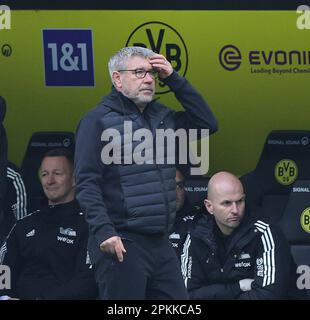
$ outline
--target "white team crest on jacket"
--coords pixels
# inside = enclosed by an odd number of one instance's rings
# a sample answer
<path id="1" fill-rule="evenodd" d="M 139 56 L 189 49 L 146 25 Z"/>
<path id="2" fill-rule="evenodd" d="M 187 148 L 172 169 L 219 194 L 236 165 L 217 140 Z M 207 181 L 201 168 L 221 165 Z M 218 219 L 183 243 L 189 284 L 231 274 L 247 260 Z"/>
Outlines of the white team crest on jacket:
<path id="1" fill-rule="evenodd" d="M 76 236 L 76 231 L 71 228 L 66 228 L 60 227 L 60 234 L 71 236 L 75 236 L 74 237 Z"/>
<path id="2" fill-rule="evenodd" d="M 239 257 L 239 260 L 250 259 L 251 258 L 249 253 L 241 253 Z"/>
<path id="3" fill-rule="evenodd" d="M 27 236 L 25 237 L 31 237 L 35 235 L 35 229 L 33 229 L 25 235 Z"/>
<path id="4" fill-rule="evenodd" d="M 178 234 L 174 232 L 175 233 L 173 233 L 169 235 L 169 239 L 180 240 L 180 234 Z"/>

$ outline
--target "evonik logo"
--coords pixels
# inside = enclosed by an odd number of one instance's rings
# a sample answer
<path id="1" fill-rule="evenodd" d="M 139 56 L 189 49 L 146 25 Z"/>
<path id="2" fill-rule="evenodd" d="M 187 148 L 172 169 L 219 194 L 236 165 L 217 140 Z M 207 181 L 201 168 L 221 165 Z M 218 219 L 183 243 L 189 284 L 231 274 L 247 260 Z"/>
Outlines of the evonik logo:
<path id="1" fill-rule="evenodd" d="M 250 50 L 244 54 L 242 54 L 240 49 L 233 45 L 229 44 L 222 47 L 219 53 L 219 61 L 223 68 L 229 71 L 234 71 L 238 69 L 245 58 L 250 66 L 256 67 L 260 67 L 276 65 L 278 67 L 305 66 L 310 67 L 310 51 L 304 50 L 285 50 L 281 49 L 277 50 Z M 291 72 L 297 73 L 310 72 L 309 71 L 295 67 Z M 274 69 L 274 73 L 276 73 L 278 69 Z"/>
<path id="2" fill-rule="evenodd" d="M 241 64 L 241 60 L 242 58 L 240 50 L 235 46 L 233 45 L 226 45 L 220 50 L 219 57 L 219 61 L 223 68 L 229 71 L 233 71 L 239 68 Z"/>
<path id="3" fill-rule="evenodd" d="M 198 130 L 189 128 L 188 132 L 184 129 L 172 130 L 174 129 L 156 129 L 154 137 L 151 130 L 143 128 L 133 131 L 133 126 L 132 121 L 125 121 L 122 132 L 114 128 L 109 128 L 103 131 L 101 137 L 101 141 L 107 142 L 102 149 L 101 154 L 102 163 L 106 165 L 117 164 L 122 164 L 126 165 L 135 163 L 139 165 L 146 164 L 176 164 L 176 157 L 178 160 L 178 164 L 189 164 L 200 167 L 191 167 L 191 175 L 203 175 L 207 173 L 209 168 L 209 129 L 204 129 Z M 200 157 L 198 151 L 198 139 L 200 139 Z M 178 154 L 176 156 L 176 150 L 178 150 Z M 176 142 L 177 138 L 178 144 Z"/>
<path id="4" fill-rule="evenodd" d="M 7 29 L 11 29 L 11 13 L 10 8 L 6 5 L 0 5 L 0 30 Z"/>

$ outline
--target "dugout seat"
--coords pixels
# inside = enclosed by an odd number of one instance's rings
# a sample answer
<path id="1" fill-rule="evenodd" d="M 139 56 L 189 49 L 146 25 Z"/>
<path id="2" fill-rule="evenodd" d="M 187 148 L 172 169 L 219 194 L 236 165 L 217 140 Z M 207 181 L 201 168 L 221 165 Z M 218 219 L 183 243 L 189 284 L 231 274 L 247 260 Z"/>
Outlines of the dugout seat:
<path id="1" fill-rule="evenodd" d="M 247 197 L 247 205 L 251 208 L 261 207 L 263 218 L 269 222 L 274 223 L 280 219 L 286 206 L 290 192 L 291 192 L 293 183 L 298 179 L 310 179 L 310 168 L 309 164 L 310 154 L 310 131 L 302 130 L 277 130 L 271 132 L 267 137 L 263 150 L 255 170 L 241 177 L 241 180 L 244 186 Z"/>
<path id="2" fill-rule="evenodd" d="M 299 285 L 305 288 L 307 292 L 308 298 L 310 298 L 310 180 L 298 180 L 293 185 L 286 208 L 283 215 L 279 221 L 278 224 L 283 231 L 291 247 L 292 254 L 297 265 L 297 271 L 300 275 Z"/>
<path id="3" fill-rule="evenodd" d="M 190 205 L 196 209 L 199 210 L 204 208 L 204 199 L 206 199 L 207 195 L 207 189 L 208 183 L 210 179 L 209 177 L 199 176 L 191 176 L 187 178 L 185 182 L 185 186 L 186 196 L 188 200 Z"/>

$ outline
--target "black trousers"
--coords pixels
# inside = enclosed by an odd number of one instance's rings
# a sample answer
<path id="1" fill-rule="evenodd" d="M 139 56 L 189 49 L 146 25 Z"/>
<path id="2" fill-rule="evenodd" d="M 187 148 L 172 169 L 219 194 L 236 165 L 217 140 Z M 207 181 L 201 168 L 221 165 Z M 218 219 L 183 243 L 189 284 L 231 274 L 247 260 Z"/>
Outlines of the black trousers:
<path id="1" fill-rule="evenodd" d="M 115 255 L 102 252 L 101 257 L 94 263 L 96 280 L 99 288 L 99 295 L 101 300 L 183 300 L 188 299 L 187 294 L 181 272 L 180 263 L 167 237 L 145 236 L 127 233 L 122 235 L 122 240 L 126 251 L 123 262 L 119 262 Z"/>

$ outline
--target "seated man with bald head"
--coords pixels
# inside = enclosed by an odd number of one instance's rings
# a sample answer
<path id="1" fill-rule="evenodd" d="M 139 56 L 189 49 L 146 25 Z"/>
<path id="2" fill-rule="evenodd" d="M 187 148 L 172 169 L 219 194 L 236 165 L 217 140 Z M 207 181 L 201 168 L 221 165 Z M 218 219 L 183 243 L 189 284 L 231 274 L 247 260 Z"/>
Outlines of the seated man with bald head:
<path id="1" fill-rule="evenodd" d="M 199 222 L 192 234 L 190 246 L 188 252 L 184 252 L 185 258 L 182 263 L 183 276 L 191 299 L 243 299 L 247 300 L 256 299 L 289 299 L 302 297 L 301 293 L 296 290 L 296 268 L 291 255 L 289 246 L 281 230 L 258 219 L 248 213 L 245 207 L 245 195 L 242 184 L 237 177 L 227 172 L 219 172 L 210 179 L 208 186 L 208 195 L 204 202 L 208 213 Z"/>

